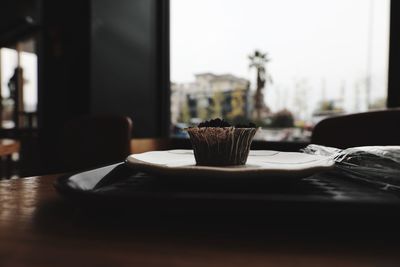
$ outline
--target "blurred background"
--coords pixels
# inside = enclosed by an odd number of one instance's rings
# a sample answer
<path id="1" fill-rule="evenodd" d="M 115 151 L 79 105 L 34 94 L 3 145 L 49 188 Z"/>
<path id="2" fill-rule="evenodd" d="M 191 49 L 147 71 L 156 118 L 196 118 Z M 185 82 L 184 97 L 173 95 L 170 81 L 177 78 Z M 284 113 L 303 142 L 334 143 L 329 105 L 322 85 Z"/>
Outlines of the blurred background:
<path id="1" fill-rule="evenodd" d="M 132 140 L 153 139 L 173 140 L 188 147 L 187 133 L 182 129 L 208 119 L 219 117 L 234 123 L 254 122 L 262 128 L 256 137 L 263 148 L 294 150 L 309 143 L 313 128 L 320 120 L 332 116 L 400 106 L 400 81 L 396 72 L 400 68 L 399 41 L 399 19 L 393 16 L 400 8 L 394 1 L 382 0 L 322 0 L 134 0 L 97 1 L 3 0 L 0 12 L 0 138 L 19 141 L 19 150 L 8 159 L 18 175 L 23 176 L 64 171 L 60 140 L 67 122 L 88 115 L 110 114 L 130 117 L 133 123 Z"/>
<path id="2" fill-rule="evenodd" d="M 308 141 L 314 125 L 324 118 L 330 116 L 386 108 L 389 46 L 390 1 L 358 0 L 349 1 L 289 0 L 252 0 L 244 2 L 240 0 L 200 1 L 171 0 L 171 70 L 172 92 L 171 103 L 172 123 L 179 128 L 213 117 L 221 117 L 231 121 L 255 121 L 264 128 L 258 134 L 259 139 L 271 141 Z"/>

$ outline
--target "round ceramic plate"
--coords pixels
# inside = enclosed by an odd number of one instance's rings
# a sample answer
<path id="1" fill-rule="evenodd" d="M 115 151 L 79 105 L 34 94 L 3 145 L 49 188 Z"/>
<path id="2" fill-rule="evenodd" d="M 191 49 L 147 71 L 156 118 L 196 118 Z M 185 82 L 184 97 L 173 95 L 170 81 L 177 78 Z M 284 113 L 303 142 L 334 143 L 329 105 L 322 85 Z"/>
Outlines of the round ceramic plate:
<path id="1" fill-rule="evenodd" d="M 127 159 L 127 164 L 137 170 L 159 175 L 178 176 L 224 177 L 234 178 L 249 177 L 274 177 L 281 176 L 302 178 L 320 172 L 329 170 L 334 166 L 334 162 L 331 158 L 327 157 L 294 152 L 284 152 L 265 150 L 256 150 L 250 151 L 246 165 L 217 167 L 211 166 L 197 166 L 194 157 L 193 150 L 169 150 L 167 151 L 154 151 L 130 155 Z"/>

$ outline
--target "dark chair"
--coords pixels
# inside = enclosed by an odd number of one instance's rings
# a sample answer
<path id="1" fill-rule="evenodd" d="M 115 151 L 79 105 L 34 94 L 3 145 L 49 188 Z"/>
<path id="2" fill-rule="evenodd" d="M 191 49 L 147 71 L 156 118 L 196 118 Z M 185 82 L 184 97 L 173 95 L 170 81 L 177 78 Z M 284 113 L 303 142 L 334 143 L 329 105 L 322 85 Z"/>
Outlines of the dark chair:
<path id="1" fill-rule="evenodd" d="M 400 145 L 400 109 L 391 109 L 367 112 L 333 117 L 325 119 L 318 123 L 315 127 L 312 134 L 311 143 L 340 148 L 345 148 L 358 146 L 375 145 Z"/>
<path id="2" fill-rule="evenodd" d="M 63 164 L 66 171 L 83 170 L 122 161 L 130 154 L 130 146 L 132 126 L 132 122 L 128 117 L 120 116 L 86 116 L 70 121 L 65 124 L 63 131 L 61 135 Z"/>

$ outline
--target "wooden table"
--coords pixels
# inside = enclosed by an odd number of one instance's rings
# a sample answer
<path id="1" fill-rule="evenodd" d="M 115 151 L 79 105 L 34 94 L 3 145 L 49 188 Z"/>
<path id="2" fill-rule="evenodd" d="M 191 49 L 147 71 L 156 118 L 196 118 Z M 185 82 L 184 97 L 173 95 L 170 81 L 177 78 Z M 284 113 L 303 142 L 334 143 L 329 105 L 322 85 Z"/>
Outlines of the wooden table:
<path id="1" fill-rule="evenodd" d="M 5 164 L 2 164 L 0 173 L 0 179 L 4 174 L 4 176 L 9 177 L 11 172 L 11 163 L 12 165 L 11 158 L 12 154 L 17 153 L 18 153 L 20 149 L 20 142 L 12 139 L 0 139 L 0 157 L 2 160 L 4 156 L 5 158 Z"/>
<path id="2" fill-rule="evenodd" d="M 386 242 L 385 236 L 369 241 L 368 239 L 338 240 L 334 242 L 330 239 L 321 238 L 309 239 L 294 232 L 262 233 L 245 225 L 230 227 L 204 227 L 194 224 L 189 227 L 184 218 L 176 220 L 177 224 L 169 224 L 172 215 L 162 214 L 153 214 L 146 219 L 137 215 L 133 209 L 130 216 L 116 213 L 112 216 L 88 210 L 79 203 L 73 203 L 60 197 L 53 187 L 55 175 L 0 181 L 0 267 L 15 266 L 43 267 L 50 266 L 308 266 L 400 266 L 399 246 L 397 241 Z"/>
<path id="3" fill-rule="evenodd" d="M 20 144 L 18 141 L 10 139 L 0 139 L 0 156 L 5 156 L 10 155 L 14 153 L 18 153 L 20 148 Z"/>

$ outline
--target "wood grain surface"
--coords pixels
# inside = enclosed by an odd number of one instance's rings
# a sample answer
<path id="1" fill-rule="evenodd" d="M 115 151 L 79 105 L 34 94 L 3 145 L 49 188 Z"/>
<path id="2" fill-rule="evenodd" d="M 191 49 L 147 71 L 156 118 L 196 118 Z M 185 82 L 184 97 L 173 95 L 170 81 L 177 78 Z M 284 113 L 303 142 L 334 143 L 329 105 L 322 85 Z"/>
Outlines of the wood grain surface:
<path id="1" fill-rule="evenodd" d="M 267 231 L 261 234 L 244 225 L 232 228 L 226 227 L 205 227 L 201 224 L 188 226 L 183 216 L 172 220 L 169 214 L 149 214 L 147 218 L 143 215 L 136 215 L 134 210 L 121 215 L 118 210 L 112 213 L 91 210 L 82 203 L 68 201 L 59 196 L 52 186 L 56 175 L 0 181 L 0 267 L 17 266 L 43 267 L 50 266 L 308 266 L 400 266 L 399 243 L 395 240 L 387 242 L 378 238 L 371 241 L 366 238 L 346 240 L 332 242 L 330 238 L 298 238 L 295 234 L 287 232 L 272 233 Z"/>

